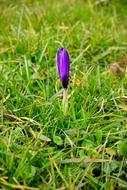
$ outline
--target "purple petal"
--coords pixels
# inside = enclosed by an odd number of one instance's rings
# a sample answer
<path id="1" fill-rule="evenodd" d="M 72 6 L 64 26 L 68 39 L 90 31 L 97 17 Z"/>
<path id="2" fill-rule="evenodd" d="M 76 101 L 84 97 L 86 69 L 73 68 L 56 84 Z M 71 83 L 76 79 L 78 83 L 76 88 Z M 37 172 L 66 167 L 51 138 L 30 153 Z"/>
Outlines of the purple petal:
<path id="1" fill-rule="evenodd" d="M 62 82 L 64 88 L 67 88 L 69 77 L 70 62 L 69 55 L 66 49 L 62 48 L 61 47 L 58 51 L 57 56 L 57 66 L 60 79 Z"/>

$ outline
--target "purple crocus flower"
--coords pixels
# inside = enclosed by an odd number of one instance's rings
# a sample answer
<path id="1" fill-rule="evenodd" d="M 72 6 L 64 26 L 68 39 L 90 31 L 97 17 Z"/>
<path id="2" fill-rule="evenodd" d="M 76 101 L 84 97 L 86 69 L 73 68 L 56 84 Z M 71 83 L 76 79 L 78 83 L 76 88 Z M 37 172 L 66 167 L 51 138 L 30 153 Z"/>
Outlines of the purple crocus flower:
<path id="1" fill-rule="evenodd" d="M 66 49 L 62 48 L 61 47 L 58 51 L 57 56 L 56 58 L 58 71 L 60 79 L 62 82 L 62 84 L 64 88 L 67 88 L 68 83 L 69 79 L 69 73 L 70 65 L 70 61 L 69 54 Z"/>

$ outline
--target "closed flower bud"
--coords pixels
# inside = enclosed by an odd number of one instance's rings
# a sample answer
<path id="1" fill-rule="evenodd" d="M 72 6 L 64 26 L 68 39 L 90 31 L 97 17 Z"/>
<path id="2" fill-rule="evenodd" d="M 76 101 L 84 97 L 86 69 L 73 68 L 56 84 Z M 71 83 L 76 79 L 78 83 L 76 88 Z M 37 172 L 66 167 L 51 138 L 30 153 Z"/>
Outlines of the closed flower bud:
<path id="1" fill-rule="evenodd" d="M 58 51 L 56 59 L 58 71 L 60 79 L 64 88 L 67 88 L 69 79 L 69 73 L 70 65 L 70 61 L 69 54 L 66 49 L 62 48 L 61 47 Z"/>

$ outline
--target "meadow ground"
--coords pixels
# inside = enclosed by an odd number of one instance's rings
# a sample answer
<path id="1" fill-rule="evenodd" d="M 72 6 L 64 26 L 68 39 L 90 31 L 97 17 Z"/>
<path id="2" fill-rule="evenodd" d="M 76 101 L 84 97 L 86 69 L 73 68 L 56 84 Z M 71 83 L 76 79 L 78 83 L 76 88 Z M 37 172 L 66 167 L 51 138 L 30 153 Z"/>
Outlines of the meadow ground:
<path id="1" fill-rule="evenodd" d="M 127 77 L 125 69 L 127 57 L 127 2 L 124 0 L 119 1 L 111 0 L 103 2 L 86 0 L 29 0 L 23 1 L 1 0 L 0 3 L 0 189 L 5 190 L 17 189 L 26 190 L 50 190 L 54 189 L 61 190 L 120 190 L 127 189 Z M 62 104 L 62 96 L 54 97 L 62 88 L 56 69 L 55 58 L 57 50 L 60 46 L 66 47 L 71 56 L 71 65 L 70 80 L 68 88 L 68 92 L 69 104 L 67 113 L 63 115 Z"/>

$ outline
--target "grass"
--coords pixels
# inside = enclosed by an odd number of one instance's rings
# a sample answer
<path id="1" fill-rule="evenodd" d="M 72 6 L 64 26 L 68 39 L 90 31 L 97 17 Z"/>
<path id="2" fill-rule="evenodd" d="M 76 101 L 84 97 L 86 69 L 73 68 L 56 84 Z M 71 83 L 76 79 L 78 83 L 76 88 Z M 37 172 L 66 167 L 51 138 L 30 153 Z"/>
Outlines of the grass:
<path id="1" fill-rule="evenodd" d="M 5 190 L 15 189 L 46 190 L 54 189 L 61 190 L 93 190 L 120 190 L 127 189 L 127 89 L 127 77 L 126 73 L 120 77 L 112 75 L 109 71 L 109 65 L 120 60 L 127 52 L 127 17 L 126 15 L 127 5 L 126 1 L 108 1 L 104 3 L 95 4 L 95 1 L 86 1 L 66 0 L 62 1 L 52 0 L 34 0 L 20 1 L 2 0 L 0 8 L 0 189 Z M 69 105 L 66 115 L 63 114 L 62 107 L 62 96 L 54 98 L 54 95 L 62 89 L 62 87 L 56 71 L 55 56 L 58 48 L 62 46 L 67 48 L 71 56 L 71 65 L 70 80 L 68 89 Z"/>

